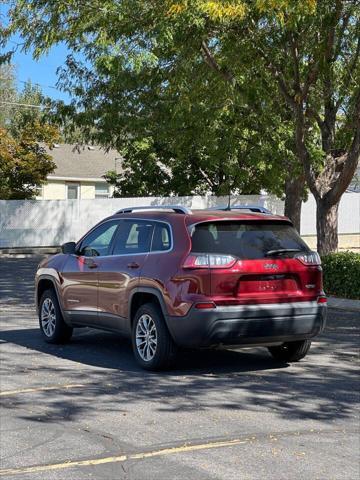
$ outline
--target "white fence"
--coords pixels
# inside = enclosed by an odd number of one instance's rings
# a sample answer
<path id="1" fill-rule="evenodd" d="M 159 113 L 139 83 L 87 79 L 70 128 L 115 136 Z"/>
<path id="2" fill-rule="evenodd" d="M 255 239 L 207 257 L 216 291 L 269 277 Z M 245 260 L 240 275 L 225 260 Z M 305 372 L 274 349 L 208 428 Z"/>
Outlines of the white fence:
<path id="1" fill-rule="evenodd" d="M 77 240 L 92 226 L 105 217 L 111 215 L 118 210 L 126 206 L 179 204 L 192 208 L 204 208 L 222 205 L 226 205 L 228 201 L 227 197 L 201 196 L 181 197 L 162 198 L 158 197 L 81 200 L 64 200 L 10 201 L 0 200 L 0 248 L 15 247 L 57 246 L 67 241 Z M 339 234 L 360 234 L 360 193 L 345 193 L 342 199 L 339 210 Z M 283 214 L 284 202 L 273 196 L 249 195 L 251 196 L 232 196 L 231 204 L 253 205 L 255 204 L 264 206 L 276 214 Z M 311 195 L 308 201 L 304 203 L 302 211 L 301 230 L 301 235 L 316 235 L 316 207 L 314 199 Z"/>

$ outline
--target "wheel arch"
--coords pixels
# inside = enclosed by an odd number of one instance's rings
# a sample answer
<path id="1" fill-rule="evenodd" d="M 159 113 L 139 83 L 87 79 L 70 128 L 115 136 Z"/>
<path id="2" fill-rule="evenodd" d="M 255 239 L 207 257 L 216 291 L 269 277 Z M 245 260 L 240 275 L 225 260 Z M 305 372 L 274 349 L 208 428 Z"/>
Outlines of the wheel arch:
<path id="1" fill-rule="evenodd" d="M 153 303 L 159 306 L 161 310 L 167 326 L 168 326 L 166 305 L 161 292 L 155 288 L 147 287 L 138 287 L 133 290 L 130 297 L 129 302 L 129 310 L 128 315 L 130 327 L 132 328 L 133 321 L 136 311 L 143 305 L 147 303 Z"/>
<path id="2" fill-rule="evenodd" d="M 55 293 L 62 314 L 64 319 L 65 323 L 69 324 L 68 318 L 64 311 L 61 299 L 58 290 L 55 278 L 50 275 L 41 275 L 37 282 L 35 294 L 35 298 L 37 313 L 39 309 L 40 300 L 43 293 L 48 289 L 52 289 Z"/>
<path id="3" fill-rule="evenodd" d="M 36 304 L 38 308 L 39 306 L 41 297 L 46 290 L 51 289 L 55 291 L 57 295 L 57 293 L 54 281 L 50 277 L 46 276 L 47 277 L 41 277 L 38 282 L 36 292 Z"/>

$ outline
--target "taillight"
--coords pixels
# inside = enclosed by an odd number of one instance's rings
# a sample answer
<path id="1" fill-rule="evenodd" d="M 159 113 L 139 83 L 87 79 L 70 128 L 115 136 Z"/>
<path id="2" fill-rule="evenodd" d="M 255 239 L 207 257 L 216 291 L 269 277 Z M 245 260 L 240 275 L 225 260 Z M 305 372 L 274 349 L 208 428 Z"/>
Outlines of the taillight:
<path id="1" fill-rule="evenodd" d="M 319 296 L 317 300 L 317 303 L 320 304 L 325 304 L 327 303 L 327 299 L 326 296 Z"/>
<path id="2" fill-rule="evenodd" d="M 237 259 L 231 255 L 213 254 L 190 254 L 186 259 L 183 265 L 183 268 L 191 269 L 206 268 L 230 268 L 236 263 Z"/>
<path id="3" fill-rule="evenodd" d="M 305 265 L 315 265 L 313 266 L 321 265 L 321 259 L 318 253 L 311 251 L 313 252 L 304 253 L 300 253 L 294 256 L 299 260 L 299 261 Z"/>

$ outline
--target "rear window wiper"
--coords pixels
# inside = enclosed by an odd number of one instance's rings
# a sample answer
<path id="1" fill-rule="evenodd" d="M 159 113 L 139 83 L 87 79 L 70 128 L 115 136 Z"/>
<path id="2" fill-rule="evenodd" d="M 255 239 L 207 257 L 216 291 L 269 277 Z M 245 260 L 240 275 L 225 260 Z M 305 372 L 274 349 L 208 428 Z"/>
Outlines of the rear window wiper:
<path id="1" fill-rule="evenodd" d="M 278 255 L 295 252 L 301 252 L 301 249 L 291 248 L 287 248 L 289 249 L 283 248 L 285 249 L 276 249 L 270 250 L 265 253 L 265 256 Z"/>

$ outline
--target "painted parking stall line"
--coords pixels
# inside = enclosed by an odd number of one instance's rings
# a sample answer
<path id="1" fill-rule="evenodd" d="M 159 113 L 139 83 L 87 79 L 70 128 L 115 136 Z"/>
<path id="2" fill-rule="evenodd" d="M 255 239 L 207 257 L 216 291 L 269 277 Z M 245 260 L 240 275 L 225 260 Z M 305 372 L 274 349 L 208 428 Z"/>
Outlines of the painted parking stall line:
<path id="1" fill-rule="evenodd" d="M 79 388 L 83 388 L 87 386 L 86 384 L 65 384 L 61 385 L 58 385 L 38 387 L 18 389 L 16 390 L 9 390 L 0 392 L 0 397 L 4 397 L 28 393 L 33 393 L 45 391 L 60 390 L 65 390 Z"/>
<path id="2" fill-rule="evenodd" d="M 4 476 L 26 474 L 65 469 L 88 466 L 93 466 L 111 463 L 122 463 L 126 461 L 136 460 L 140 460 L 148 458 L 163 456 L 167 456 L 181 453 L 185 453 L 216 448 L 222 448 L 235 446 L 249 443 L 250 440 L 231 439 L 226 441 L 211 442 L 200 444 L 185 445 L 134 454 L 105 457 L 101 458 L 75 461 L 70 461 L 62 463 L 24 467 L 5 469 L 0 470 L 0 477 Z"/>

